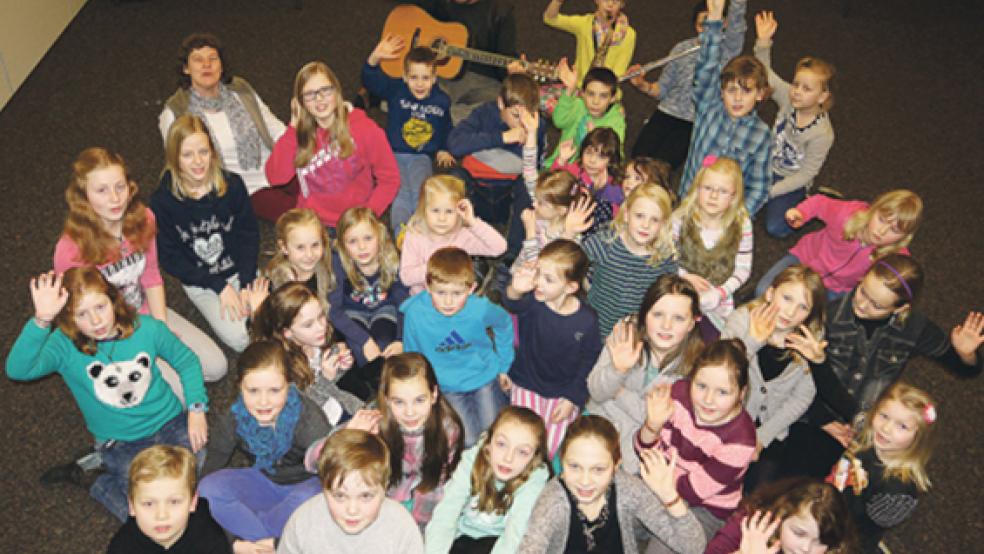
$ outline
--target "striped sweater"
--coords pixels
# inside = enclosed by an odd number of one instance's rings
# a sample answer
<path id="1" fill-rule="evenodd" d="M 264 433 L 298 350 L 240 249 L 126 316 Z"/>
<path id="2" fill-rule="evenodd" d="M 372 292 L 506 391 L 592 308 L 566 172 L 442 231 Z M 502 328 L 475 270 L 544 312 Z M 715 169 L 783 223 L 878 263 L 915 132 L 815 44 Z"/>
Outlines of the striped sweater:
<path id="1" fill-rule="evenodd" d="M 756 433 L 754 423 L 744 410 L 733 420 L 715 427 L 705 427 L 697 422 L 690 394 L 690 379 L 674 382 L 671 391 L 674 407 L 673 413 L 663 427 L 657 442 L 650 444 L 642 444 L 638 430 L 635 436 L 635 448 L 639 450 L 656 447 L 671 457 L 674 451 L 680 455 L 675 472 L 677 480 L 677 491 L 689 505 L 703 507 L 716 517 L 723 520 L 738 506 L 742 493 L 742 479 L 752 459 L 756 443 Z"/>
<path id="2" fill-rule="evenodd" d="M 582 246 L 592 265 L 591 286 L 588 296 L 588 301 L 597 313 L 600 337 L 607 337 L 616 322 L 626 315 L 637 312 L 646 290 L 660 275 L 677 272 L 677 264 L 675 258 L 669 257 L 654 265 L 649 265 L 649 256 L 639 256 L 630 252 L 615 229 L 609 228 L 600 231 L 584 240 Z"/>

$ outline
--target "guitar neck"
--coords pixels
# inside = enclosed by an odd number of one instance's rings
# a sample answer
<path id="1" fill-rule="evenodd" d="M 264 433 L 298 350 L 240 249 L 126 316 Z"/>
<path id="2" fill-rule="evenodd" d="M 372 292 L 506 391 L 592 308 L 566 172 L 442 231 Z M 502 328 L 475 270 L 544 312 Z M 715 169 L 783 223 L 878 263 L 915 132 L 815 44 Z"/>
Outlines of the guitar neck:
<path id="1" fill-rule="evenodd" d="M 469 48 L 446 45 L 445 48 L 447 54 L 452 56 L 459 57 L 465 60 L 482 64 L 500 67 L 506 67 L 516 59 L 508 56 L 483 51 Z"/>

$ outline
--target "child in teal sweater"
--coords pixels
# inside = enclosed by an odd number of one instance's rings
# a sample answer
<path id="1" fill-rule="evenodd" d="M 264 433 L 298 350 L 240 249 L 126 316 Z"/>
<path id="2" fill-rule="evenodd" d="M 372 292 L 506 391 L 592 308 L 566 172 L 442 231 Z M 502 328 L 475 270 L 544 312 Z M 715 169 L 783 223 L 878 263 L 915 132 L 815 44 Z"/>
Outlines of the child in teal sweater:
<path id="1" fill-rule="evenodd" d="M 586 135 L 592 130 L 599 127 L 607 127 L 613 129 L 618 136 L 620 144 L 624 144 L 626 123 L 624 110 L 617 100 L 618 82 L 616 75 L 609 69 L 602 67 L 591 68 L 585 75 L 580 96 L 576 95 L 577 77 L 565 60 L 561 60 L 558 69 L 559 76 L 566 88 L 552 114 L 552 122 L 562 131 L 558 147 L 544 163 L 544 167 L 550 168 L 559 154 L 561 146 L 572 143 L 576 149 L 570 159 L 576 158 L 579 154 L 579 148 Z"/>
<path id="2" fill-rule="evenodd" d="M 487 552 L 494 554 L 510 554 L 516 551 L 523 536 L 535 502 L 552 473 L 547 455 L 546 433 L 542 419 L 526 407 L 510 406 L 502 409 L 479 443 L 465 452 L 453 475 L 444 488 L 444 497 L 436 507 L 425 533 L 425 553 L 430 554 L 446 554 L 450 551 Z"/>
<path id="3" fill-rule="evenodd" d="M 127 495 L 128 469 L 131 459 L 144 448 L 157 444 L 185 446 L 197 452 L 204 447 L 207 435 L 205 413 L 208 401 L 198 358 L 161 322 L 149 316 L 136 314 L 117 290 L 93 267 L 72 268 L 58 277 L 52 271 L 31 280 L 31 292 L 36 314 L 26 324 L 6 360 L 7 376 L 15 380 L 34 380 L 56 372 L 60 374 L 74 396 L 88 428 L 95 437 L 105 470 L 90 488 L 90 494 L 122 522 L 128 515 Z M 162 378 L 156 362 L 160 356 L 178 372 L 189 408 L 187 416 L 172 389 Z"/>

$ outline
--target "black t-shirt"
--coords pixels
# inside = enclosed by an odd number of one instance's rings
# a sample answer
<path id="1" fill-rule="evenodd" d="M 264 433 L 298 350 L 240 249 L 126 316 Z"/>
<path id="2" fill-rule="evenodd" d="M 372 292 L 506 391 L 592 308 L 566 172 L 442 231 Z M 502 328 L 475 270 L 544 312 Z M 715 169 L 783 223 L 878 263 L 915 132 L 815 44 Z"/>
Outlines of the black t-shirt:
<path id="1" fill-rule="evenodd" d="M 224 530 L 212 519 L 206 498 L 199 498 L 196 509 L 190 516 L 185 533 L 167 550 L 145 535 L 138 527 L 134 517 L 130 516 L 113 537 L 108 547 L 107 554 L 155 554 L 159 553 L 178 554 L 232 554 L 232 549 Z"/>
<path id="2" fill-rule="evenodd" d="M 564 483 L 564 488 L 571 506 L 571 516 L 565 553 L 570 554 L 602 553 L 607 554 L 624 553 L 619 523 L 616 502 L 616 488 L 613 481 L 607 493 L 606 506 L 594 521 L 587 521 L 583 514 L 579 511 L 576 500 Z M 591 535 L 593 546 L 589 551 L 587 534 Z"/>

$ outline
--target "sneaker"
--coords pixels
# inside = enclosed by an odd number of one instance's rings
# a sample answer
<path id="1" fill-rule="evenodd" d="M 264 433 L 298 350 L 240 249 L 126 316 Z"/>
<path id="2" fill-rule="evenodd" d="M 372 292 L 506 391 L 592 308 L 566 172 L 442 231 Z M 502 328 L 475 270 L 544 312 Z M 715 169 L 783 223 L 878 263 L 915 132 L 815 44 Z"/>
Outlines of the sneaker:
<path id="1" fill-rule="evenodd" d="M 53 466 L 44 472 L 39 479 L 42 485 L 49 487 L 57 484 L 64 483 L 77 486 L 85 490 L 89 490 L 102 471 L 86 471 L 75 462 Z"/>

